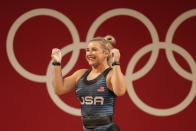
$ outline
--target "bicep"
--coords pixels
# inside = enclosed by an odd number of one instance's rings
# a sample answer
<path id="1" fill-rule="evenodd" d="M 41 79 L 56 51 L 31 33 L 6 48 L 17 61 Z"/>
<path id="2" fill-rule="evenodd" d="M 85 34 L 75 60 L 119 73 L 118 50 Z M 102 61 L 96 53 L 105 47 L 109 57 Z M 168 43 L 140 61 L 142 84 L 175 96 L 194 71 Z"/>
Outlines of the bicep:
<path id="1" fill-rule="evenodd" d="M 113 91 L 112 82 L 111 81 L 112 69 L 108 74 L 106 78 L 106 80 L 107 88 L 112 91 Z"/>
<path id="2" fill-rule="evenodd" d="M 63 91 L 64 90 L 63 92 L 66 93 L 72 91 L 74 89 L 75 89 L 76 84 L 76 80 L 74 75 L 70 75 L 72 76 L 69 76 L 65 78 L 64 79 Z"/>
<path id="3" fill-rule="evenodd" d="M 77 71 L 70 76 L 69 76 L 65 78 L 64 79 L 64 84 L 63 89 L 64 91 L 62 92 L 66 93 L 71 91 L 75 89 L 76 87 L 77 82 L 81 76 L 84 72 L 85 71 L 87 71 L 85 69 L 81 69 Z"/>

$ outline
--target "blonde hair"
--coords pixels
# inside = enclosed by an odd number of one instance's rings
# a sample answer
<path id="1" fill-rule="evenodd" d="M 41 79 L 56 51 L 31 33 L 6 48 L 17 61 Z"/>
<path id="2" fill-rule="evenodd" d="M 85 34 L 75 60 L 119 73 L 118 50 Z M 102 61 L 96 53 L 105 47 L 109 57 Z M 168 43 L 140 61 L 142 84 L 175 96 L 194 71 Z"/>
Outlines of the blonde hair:
<path id="1" fill-rule="evenodd" d="M 96 37 L 89 41 L 89 42 L 96 41 L 100 41 L 100 43 L 102 46 L 104 50 L 108 50 L 109 52 L 109 56 L 107 58 L 108 64 L 111 65 L 111 62 L 112 56 L 110 52 L 113 48 L 113 46 L 112 45 L 116 43 L 116 41 L 114 37 L 110 35 L 108 35 L 104 37 Z"/>

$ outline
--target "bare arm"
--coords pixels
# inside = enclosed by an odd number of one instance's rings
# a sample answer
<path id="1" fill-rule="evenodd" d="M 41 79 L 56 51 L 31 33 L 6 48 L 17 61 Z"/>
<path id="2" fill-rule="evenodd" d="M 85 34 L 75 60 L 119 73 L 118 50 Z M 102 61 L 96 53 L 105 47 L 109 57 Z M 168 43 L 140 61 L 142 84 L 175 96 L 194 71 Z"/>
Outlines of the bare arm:
<path id="1" fill-rule="evenodd" d="M 86 69 L 82 69 L 77 71 L 70 76 L 67 77 L 63 79 L 62 74 L 61 66 L 59 65 L 54 65 L 53 70 L 53 77 L 52 82 L 54 90 L 54 92 L 58 95 L 64 94 L 69 92 L 73 90 L 76 86 L 76 84 L 78 80 L 79 79 Z M 52 54 L 51 56 L 53 60 L 53 62 L 61 63 L 61 51 L 59 49 L 55 48 L 52 50 Z"/>
<path id="2" fill-rule="evenodd" d="M 76 73 L 70 76 L 63 79 L 62 75 L 61 66 L 54 66 L 53 69 L 53 87 L 56 94 L 59 95 L 67 93 L 74 89 L 76 85 Z"/>
<path id="3" fill-rule="evenodd" d="M 124 79 L 124 75 L 122 74 L 120 66 L 116 65 L 117 66 L 113 66 L 113 69 L 111 73 L 112 73 L 111 76 L 111 83 L 113 92 L 118 96 L 121 96 L 125 94 L 126 90 L 126 80 Z"/>
<path id="4" fill-rule="evenodd" d="M 109 73 L 108 86 L 117 96 L 121 96 L 125 94 L 126 90 L 127 86 L 126 88 L 126 81 L 122 72 L 121 71 L 120 65 L 114 65 L 112 71 Z M 120 58 L 120 53 L 118 49 L 112 49 L 111 51 L 113 58 L 113 62 L 116 61 L 114 62 L 119 62 Z"/>

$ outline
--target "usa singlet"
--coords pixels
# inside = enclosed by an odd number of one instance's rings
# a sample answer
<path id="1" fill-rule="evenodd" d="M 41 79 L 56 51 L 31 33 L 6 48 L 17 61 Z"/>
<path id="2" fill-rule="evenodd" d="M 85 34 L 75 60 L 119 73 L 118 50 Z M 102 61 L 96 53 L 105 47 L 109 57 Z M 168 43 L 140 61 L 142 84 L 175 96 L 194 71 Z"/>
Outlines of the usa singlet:
<path id="1" fill-rule="evenodd" d="M 94 129 L 102 131 L 109 131 L 108 129 L 112 128 L 115 126 L 119 129 L 113 122 L 114 106 L 116 98 L 116 95 L 111 91 L 107 88 L 106 81 L 106 77 L 109 72 L 112 68 L 107 68 L 106 70 L 94 79 L 92 80 L 87 80 L 87 77 L 91 70 L 87 70 L 77 83 L 76 90 L 76 94 L 81 104 L 81 108 L 82 120 L 84 128 L 85 131 L 94 131 Z M 117 130 L 111 130 L 114 131 L 119 131 Z"/>

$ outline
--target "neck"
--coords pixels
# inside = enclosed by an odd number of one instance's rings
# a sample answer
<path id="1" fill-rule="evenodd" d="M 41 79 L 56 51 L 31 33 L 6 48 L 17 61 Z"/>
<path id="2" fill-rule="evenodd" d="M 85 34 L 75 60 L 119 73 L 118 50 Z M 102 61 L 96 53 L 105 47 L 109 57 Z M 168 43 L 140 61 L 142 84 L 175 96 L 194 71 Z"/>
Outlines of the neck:
<path id="1" fill-rule="evenodd" d="M 95 66 L 92 66 L 92 72 L 97 73 L 101 73 L 102 72 L 110 66 L 106 63 L 103 63 Z"/>

